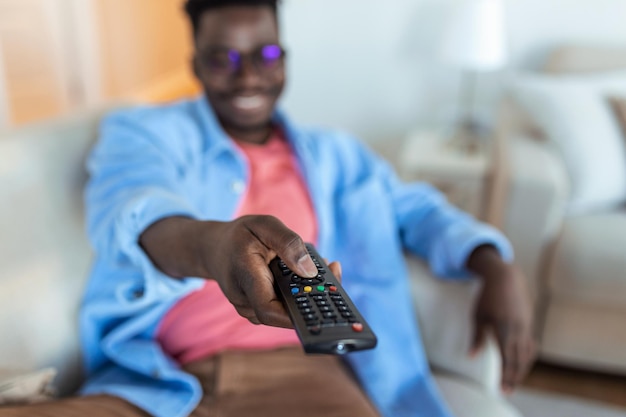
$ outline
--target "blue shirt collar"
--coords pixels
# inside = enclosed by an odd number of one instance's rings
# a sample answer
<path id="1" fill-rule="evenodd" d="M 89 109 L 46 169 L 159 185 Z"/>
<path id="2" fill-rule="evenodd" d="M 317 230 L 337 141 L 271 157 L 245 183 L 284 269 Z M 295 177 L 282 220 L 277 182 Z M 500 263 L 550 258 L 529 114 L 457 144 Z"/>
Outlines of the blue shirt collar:
<path id="1" fill-rule="evenodd" d="M 194 105 L 197 115 L 199 121 L 205 134 L 204 151 L 208 156 L 216 156 L 222 152 L 238 153 L 232 140 L 221 126 L 213 109 L 208 101 L 204 93 L 194 100 Z M 273 114 L 272 119 L 275 124 L 281 127 L 288 141 L 295 150 L 297 154 L 301 154 L 304 150 L 301 143 L 299 132 L 291 122 L 282 110 L 277 108 Z"/>

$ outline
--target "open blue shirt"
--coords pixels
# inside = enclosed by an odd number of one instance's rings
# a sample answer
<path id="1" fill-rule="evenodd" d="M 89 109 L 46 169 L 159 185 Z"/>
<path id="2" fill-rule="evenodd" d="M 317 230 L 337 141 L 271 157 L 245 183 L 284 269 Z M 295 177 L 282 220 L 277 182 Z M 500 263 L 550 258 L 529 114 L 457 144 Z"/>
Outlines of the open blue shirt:
<path id="1" fill-rule="evenodd" d="M 203 396 L 199 382 L 165 354 L 153 338 L 161 318 L 180 298 L 203 285 L 201 278 L 172 279 L 156 269 L 137 242 L 141 233 L 156 220 L 175 215 L 223 221 L 232 220 L 248 180 L 247 163 L 221 128 L 205 97 L 169 105 L 121 110 L 108 116 L 101 125 L 101 136 L 87 163 L 91 177 L 86 190 L 88 232 L 96 257 L 81 312 L 81 333 L 88 376 L 84 394 L 107 393 L 122 397 L 158 417 L 182 417 L 190 414 Z M 451 415 L 440 398 L 429 373 L 411 303 L 404 257 L 405 249 L 425 258 L 437 275 L 462 278 L 469 276 L 463 266 L 472 250 L 482 244 L 493 244 L 507 261 L 513 257 L 509 242 L 494 228 L 478 222 L 449 205 L 438 191 L 423 183 L 403 184 L 387 164 L 352 137 L 339 132 L 295 127 L 278 111 L 274 119 L 283 129 L 293 149 L 312 198 L 319 229 L 318 251 L 325 257 L 342 262 L 344 286 L 379 338 L 378 346 L 372 350 L 350 354 L 347 358 L 370 398 L 384 417 L 447 417 Z"/>

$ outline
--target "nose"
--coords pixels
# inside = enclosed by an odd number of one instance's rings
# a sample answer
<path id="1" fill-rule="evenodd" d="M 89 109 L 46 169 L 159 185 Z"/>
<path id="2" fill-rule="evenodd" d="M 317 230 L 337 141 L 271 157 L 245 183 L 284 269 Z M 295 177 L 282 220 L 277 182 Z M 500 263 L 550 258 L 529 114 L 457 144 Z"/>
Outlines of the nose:
<path id="1" fill-rule="evenodd" d="M 239 67 L 234 75 L 235 82 L 238 87 L 243 88 L 248 88 L 255 87 L 259 86 L 261 79 L 259 72 L 252 60 L 251 57 L 242 57 Z"/>

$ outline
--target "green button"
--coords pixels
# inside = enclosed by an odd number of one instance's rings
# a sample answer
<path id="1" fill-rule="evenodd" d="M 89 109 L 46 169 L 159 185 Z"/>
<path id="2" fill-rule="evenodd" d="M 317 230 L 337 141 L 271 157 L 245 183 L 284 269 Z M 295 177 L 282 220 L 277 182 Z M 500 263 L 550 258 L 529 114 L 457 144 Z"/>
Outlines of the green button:
<path id="1" fill-rule="evenodd" d="M 319 286 L 317 286 L 317 290 L 321 292 L 324 292 L 325 291 L 325 287 L 321 285 Z"/>

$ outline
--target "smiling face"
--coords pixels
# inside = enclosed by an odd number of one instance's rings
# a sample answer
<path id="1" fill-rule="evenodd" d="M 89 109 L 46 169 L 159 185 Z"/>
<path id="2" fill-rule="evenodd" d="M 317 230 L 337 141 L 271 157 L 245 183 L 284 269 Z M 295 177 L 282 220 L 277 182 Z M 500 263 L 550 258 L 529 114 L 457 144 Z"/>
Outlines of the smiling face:
<path id="1" fill-rule="evenodd" d="M 271 130 L 271 117 L 276 103 L 283 90 L 285 79 L 284 63 L 279 41 L 278 28 L 275 13 L 270 6 L 229 6 L 206 11 L 201 17 L 196 36 L 194 68 L 196 74 L 203 86 L 208 99 L 225 131 L 236 140 L 258 143 L 264 142 L 268 137 Z"/>

